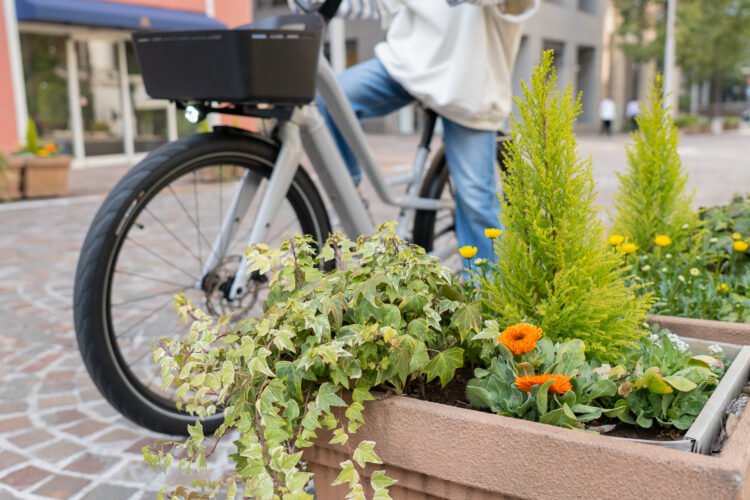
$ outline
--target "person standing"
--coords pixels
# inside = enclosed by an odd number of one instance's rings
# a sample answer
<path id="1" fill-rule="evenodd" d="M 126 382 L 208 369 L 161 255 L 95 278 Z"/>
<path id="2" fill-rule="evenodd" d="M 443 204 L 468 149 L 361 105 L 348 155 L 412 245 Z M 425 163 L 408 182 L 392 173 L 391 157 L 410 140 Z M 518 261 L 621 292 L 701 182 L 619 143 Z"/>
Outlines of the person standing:
<path id="1" fill-rule="evenodd" d="M 639 113 L 639 103 L 637 99 L 631 99 L 626 105 L 626 116 L 630 124 L 630 130 L 633 131 L 637 130 L 638 126 L 636 118 L 638 117 Z"/>
<path id="2" fill-rule="evenodd" d="M 600 135 L 605 134 L 608 136 L 611 135 L 612 124 L 616 118 L 616 103 L 609 97 L 607 97 L 601 101 L 599 107 L 599 115 L 601 123 Z"/>

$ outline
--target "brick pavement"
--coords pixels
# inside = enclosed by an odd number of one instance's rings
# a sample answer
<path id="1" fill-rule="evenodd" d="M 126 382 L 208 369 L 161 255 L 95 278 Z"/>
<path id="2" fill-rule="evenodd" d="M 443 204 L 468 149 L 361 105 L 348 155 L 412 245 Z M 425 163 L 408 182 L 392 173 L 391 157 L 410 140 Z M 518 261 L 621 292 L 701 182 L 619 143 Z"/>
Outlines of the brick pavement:
<path id="1" fill-rule="evenodd" d="M 120 416 L 101 398 L 84 369 L 76 347 L 71 314 L 72 280 L 80 246 L 88 226 L 106 191 L 122 173 L 121 169 L 74 171 L 72 181 L 74 198 L 0 205 L 0 342 L 0 498 L 136 499 L 152 497 L 165 481 L 163 476 L 148 469 L 141 461 L 139 448 L 159 436 L 132 425 Z M 746 167 L 750 149 L 748 136 L 728 134 L 720 137 L 687 137 L 682 144 L 685 163 L 698 190 L 697 204 L 719 203 L 727 200 L 734 191 L 750 189 L 750 170 Z M 612 173 L 624 165 L 623 136 L 604 140 L 585 136 L 581 140 L 582 151 L 593 156 L 602 205 L 607 206 L 615 185 Z M 372 141 L 379 159 L 394 173 L 409 161 L 413 150 L 414 139 L 374 137 Z M 373 209 L 378 219 L 393 218 L 394 211 L 375 202 Z"/>

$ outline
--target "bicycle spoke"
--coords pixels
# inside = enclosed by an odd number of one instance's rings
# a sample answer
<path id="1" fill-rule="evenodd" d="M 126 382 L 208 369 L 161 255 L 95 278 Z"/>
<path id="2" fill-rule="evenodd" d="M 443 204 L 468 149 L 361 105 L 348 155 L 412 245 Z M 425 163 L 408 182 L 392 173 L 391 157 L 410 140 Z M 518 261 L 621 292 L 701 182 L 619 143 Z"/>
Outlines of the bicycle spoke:
<path id="1" fill-rule="evenodd" d="M 195 170 L 192 172 L 193 178 L 193 189 L 195 205 L 196 216 L 198 231 L 197 237 L 198 249 L 200 260 L 201 269 L 199 269 L 199 273 L 203 271 L 202 249 L 202 245 L 200 229 L 200 216 L 199 203 L 197 193 L 197 173 Z"/>
<path id="2" fill-rule="evenodd" d="M 115 268 L 114 273 L 124 274 L 130 276 L 138 278 L 152 281 L 166 284 L 180 286 L 184 286 L 183 284 L 173 281 L 156 278 L 151 277 L 138 273 L 116 269 Z"/>
<path id="3" fill-rule="evenodd" d="M 211 247 L 211 251 L 218 259 L 219 257 L 213 249 L 212 245 L 201 231 L 199 226 L 189 213 L 177 194 L 175 192 L 171 185 L 167 185 L 168 188 L 172 193 L 174 197 L 191 222 L 198 232 L 200 236 L 205 242 L 210 249 Z"/>
<path id="4" fill-rule="evenodd" d="M 175 265 L 175 264 L 156 253 L 151 250 L 130 237 L 131 236 L 127 236 L 126 239 L 147 252 L 152 255 L 156 257 L 163 262 L 172 267 L 178 270 L 189 277 L 197 282 L 198 278 L 187 271 Z"/>
<path id="5" fill-rule="evenodd" d="M 170 234 L 185 250 L 197 259 L 199 263 L 202 263 L 200 257 L 194 253 L 194 251 L 186 244 L 170 229 L 166 225 L 162 220 L 158 217 L 147 207 L 143 209 L 152 216 L 162 228 Z"/>
<path id="6" fill-rule="evenodd" d="M 136 298 L 113 304 L 111 304 L 111 307 L 121 307 L 121 306 L 150 299 L 156 297 L 166 294 L 170 294 L 170 296 L 174 296 L 177 292 L 183 292 L 189 288 L 189 286 L 183 286 L 170 290 L 162 291 L 152 294 Z"/>
<path id="7" fill-rule="evenodd" d="M 136 327 L 149 319 L 165 308 L 167 306 L 172 303 L 173 299 L 171 296 L 167 301 L 136 322 L 130 326 L 122 332 L 116 334 L 116 337 L 123 337 L 131 331 Z"/>

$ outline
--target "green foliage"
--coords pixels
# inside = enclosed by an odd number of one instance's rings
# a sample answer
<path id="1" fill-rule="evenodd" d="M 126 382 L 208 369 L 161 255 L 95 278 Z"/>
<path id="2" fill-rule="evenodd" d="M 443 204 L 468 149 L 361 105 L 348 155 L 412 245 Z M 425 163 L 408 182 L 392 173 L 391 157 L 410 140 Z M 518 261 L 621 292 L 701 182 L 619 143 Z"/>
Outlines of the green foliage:
<path id="1" fill-rule="evenodd" d="M 738 196 L 728 205 L 709 208 L 701 213 L 703 224 L 693 252 L 674 252 L 669 248 L 656 250 L 649 253 L 638 253 L 627 256 L 633 281 L 641 286 L 637 289 L 642 293 L 652 293 L 656 300 L 652 307 L 652 313 L 725 321 L 750 322 L 750 254 L 746 251 L 740 251 L 734 248 L 735 242 L 746 242 L 750 232 L 750 200 Z"/>
<path id="2" fill-rule="evenodd" d="M 690 427 L 725 372 L 726 355 L 717 347 L 712 355 L 692 355 L 685 343 L 674 334 L 655 328 L 653 334 L 640 340 L 637 346 L 628 350 L 621 364 L 614 366 L 584 359 L 585 344 L 578 339 L 555 344 L 544 336 L 529 353 L 515 356 L 502 344 L 490 342 L 498 335 L 498 323 L 490 321 L 482 332 L 472 338 L 483 345 L 482 350 L 491 348 L 496 354 L 488 369 L 476 368 L 474 378 L 468 383 L 466 391 L 468 401 L 476 408 L 488 409 L 498 414 L 565 427 L 582 427 L 594 420 L 601 423 L 613 420 L 649 429 L 656 423 L 661 427 L 684 430 Z M 570 377 L 571 389 L 563 394 L 548 392 L 551 381 L 533 387 L 529 393 L 519 390 L 518 378 L 542 374 L 566 375 Z"/>
<path id="3" fill-rule="evenodd" d="M 585 359 L 585 347 L 581 340 L 572 340 L 556 344 L 544 336 L 530 353 L 516 357 L 502 344 L 497 345 L 499 353 L 491 362 L 489 369 L 477 368 L 473 379 L 467 385 L 466 393 L 468 401 L 476 408 L 486 408 L 497 414 L 566 427 L 582 427 L 582 423 L 601 418 L 604 409 L 595 402 L 599 398 L 616 395 L 616 385 L 611 381 L 599 379 Z M 572 389 L 564 394 L 554 394 L 548 391 L 552 381 L 533 386 L 531 392 L 523 392 L 515 385 L 516 377 L 540 375 L 541 373 L 571 376 Z M 492 338 L 497 330 L 497 323 L 491 321 L 485 330 L 475 339 Z"/>
<path id="4" fill-rule="evenodd" d="M 698 0 L 680 0 L 678 4 L 677 41 L 677 55 L 680 66 L 691 71 L 696 81 L 703 81 L 717 77 L 725 77 L 740 73 L 741 65 L 750 62 L 750 53 L 747 48 L 750 44 L 750 0 L 716 0 L 709 2 Z"/>
<path id="5" fill-rule="evenodd" d="M 657 235 L 667 235 L 672 239 L 674 251 L 685 251 L 690 243 L 688 236 L 698 227 L 698 216 L 692 208 L 692 194 L 685 193 L 688 177 L 682 166 L 678 151 L 678 133 L 663 102 L 661 76 L 657 75 L 641 105 L 641 114 L 638 118 L 639 130 L 633 133 L 634 144 L 627 149 L 628 167 L 626 172 L 618 175 L 620 187 L 614 198 L 616 212 L 614 228 L 643 250 L 648 250 L 654 247 L 653 239 Z"/>
<path id="6" fill-rule="evenodd" d="M 249 254 L 254 270 L 264 274 L 274 273 L 262 318 L 245 320 L 229 326 L 224 318 L 217 322 L 182 298 L 178 303 L 181 316 L 194 321 L 188 339 L 164 343 L 153 356 L 161 365 L 165 385 L 175 387 L 186 410 L 202 416 L 214 413 L 218 405 L 225 405 L 225 421 L 216 434 L 221 437 L 231 429 L 238 431 L 235 478 L 245 484 L 245 494 L 259 499 L 284 498 L 312 498 L 302 490 L 312 476 L 300 466 L 301 450 L 312 445 L 322 427 L 333 433 L 332 443 L 348 446 L 349 438 L 363 423 L 364 402 L 373 399 L 372 390 L 401 392 L 411 381 L 438 378 L 445 385 L 464 361 L 463 338 L 475 334 L 474 315 L 464 310 L 478 307 L 465 299 L 452 273 L 420 248 L 410 246 L 397 238 L 393 224 L 386 224 L 372 237 L 361 237 L 354 243 L 336 233 L 317 256 L 316 245 L 307 237 L 286 241 L 279 250 L 258 244 Z M 364 498 L 357 468 L 380 463 L 372 442 L 363 441 L 353 450 L 352 461 L 345 461 L 335 484 L 349 484 L 351 498 Z M 199 426 L 184 445 L 189 461 L 200 465 L 207 453 Z M 377 499 L 388 499 L 387 487 L 394 482 L 381 471 L 371 477 Z M 320 263 L 333 260 L 338 267 L 329 273 L 321 270 Z"/>
<path id="7" fill-rule="evenodd" d="M 619 359 L 624 348 L 633 344 L 643 334 L 641 326 L 648 307 L 648 300 L 636 297 L 632 289 L 626 286 L 620 257 L 607 250 L 602 241 L 602 228 L 595 205 L 595 189 L 590 160 L 579 159 L 572 127 L 581 110 L 580 99 L 574 99 L 570 86 L 562 93 L 554 89 L 556 78 L 552 63 L 552 53 L 548 50 L 533 74 L 531 86 L 523 85 L 523 99 L 516 99 L 520 113 L 512 122 L 514 142 L 509 143 L 506 161 L 508 172 L 504 178 L 505 198 L 500 220 L 505 227 L 504 237 L 496 240 L 497 263 L 480 279 L 484 305 L 503 325 L 527 321 L 541 327 L 552 340 L 581 339 L 586 342 L 588 354 L 607 360 Z"/>
<path id="8" fill-rule="evenodd" d="M 621 377 L 615 375 L 608 377 L 618 384 L 618 394 L 622 399 L 615 402 L 610 399 L 610 404 L 623 405 L 622 400 L 627 404 L 628 411 L 617 415 L 621 421 L 649 429 L 654 422 L 663 427 L 673 427 L 684 430 L 689 428 L 705 405 L 725 371 L 726 356 L 718 349 L 714 356 L 704 355 L 693 356 L 688 350 L 688 346 L 674 334 L 655 328 L 654 333 L 642 341 L 639 349 L 631 352 L 626 363 L 629 372 Z"/>
<path id="9" fill-rule="evenodd" d="M 29 153 L 36 154 L 40 150 L 38 133 L 36 125 L 33 119 L 29 119 L 27 124 L 26 139 L 24 151 Z"/>
<path id="10" fill-rule="evenodd" d="M 698 115 L 688 114 L 681 114 L 674 118 L 674 124 L 678 129 L 689 128 L 698 128 L 708 130 L 709 126 L 709 122 L 707 118 Z"/>

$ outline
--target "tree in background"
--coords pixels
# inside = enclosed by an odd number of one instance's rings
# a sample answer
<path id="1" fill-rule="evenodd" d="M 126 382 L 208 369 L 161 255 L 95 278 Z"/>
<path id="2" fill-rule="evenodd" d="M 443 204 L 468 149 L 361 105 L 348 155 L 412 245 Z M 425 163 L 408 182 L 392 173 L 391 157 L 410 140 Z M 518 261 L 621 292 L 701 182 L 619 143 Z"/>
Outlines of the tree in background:
<path id="1" fill-rule="evenodd" d="M 750 0 L 678 0 L 677 21 L 677 41 L 676 48 L 678 63 L 694 82 L 701 83 L 707 81 L 711 83 L 712 114 L 720 114 L 723 81 L 738 74 L 743 64 L 750 64 Z M 653 62 L 660 68 L 663 64 L 666 18 L 666 0 L 612 0 L 620 18 L 617 33 L 620 47 L 628 60 L 636 64 L 633 88 L 637 90 L 640 77 L 639 67 L 644 63 Z"/>
<path id="2" fill-rule="evenodd" d="M 722 92 L 724 81 L 739 74 L 742 64 L 750 64 L 750 0 L 713 0 L 709 2 L 698 0 L 680 0 L 678 13 L 677 32 L 677 55 L 680 66 L 691 73 L 693 80 L 698 82 L 709 81 L 711 85 L 711 115 L 716 116 L 721 114 Z"/>

